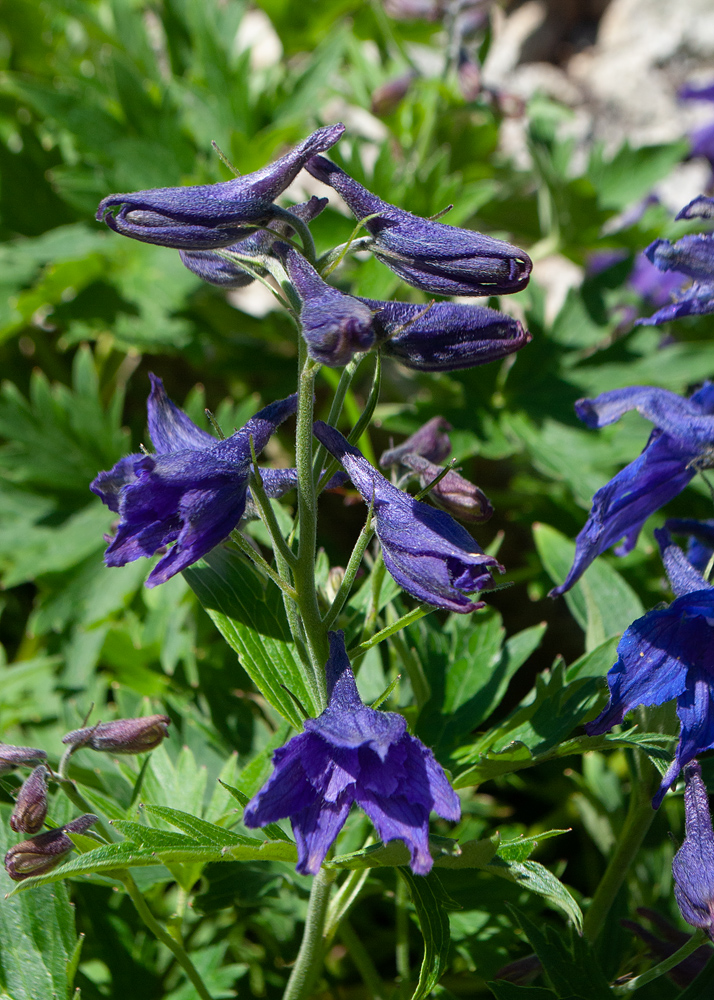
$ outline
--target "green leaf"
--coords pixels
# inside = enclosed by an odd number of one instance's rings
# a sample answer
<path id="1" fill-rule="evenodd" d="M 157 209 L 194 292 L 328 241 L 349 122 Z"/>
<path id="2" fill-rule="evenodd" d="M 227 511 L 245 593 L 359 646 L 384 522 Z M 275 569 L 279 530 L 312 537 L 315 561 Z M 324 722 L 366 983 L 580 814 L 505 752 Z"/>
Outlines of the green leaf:
<path id="1" fill-rule="evenodd" d="M 218 546 L 202 561 L 184 572 L 184 576 L 221 633 L 238 655 L 242 666 L 272 706 L 297 730 L 302 730 L 302 717 L 283 685 L 292 691 L 313 716 L 315 709 L 300 659 L 291 640 L 280 593 L 274 584 L 259 577 L 245 560 L 227 548 Z"/>
<path id="2" fill-rule="evenodd" d="M 589 943 L 571 927 L 567 936 L 562 935 L 553 927 L 545 925 L 536 925 L 522 911 L 512 911 L 538 957 L 558 997 L 563 998 L 577 997 L 583 1000 L 612 1000 L 614 995 Z"/>
<path id="3" fill-rule="evenodd" d="M 154 805 L 145 805 L 144 809 L 150 816 L 157 816 L 193 837 L 196 843 L 207 846 L 245 845 L 258 846 L 264 843 L 254 838 L 248 838 L 187 813 L 167 807 Z"/>
<path id="4" fill-rule="evenodd" d="M 626 142 L 609 161 L 603 160 L 601 148 L 593 154 L 588 173 L 598 193 L 598 204 L 602 207 L 620 211 L 646 195 L 656 183 L 668 175 L 673 167 L 687 155 L 689 147 L 685 139 L 671 143 L 633 148 Z"/>
<path id="5" fill-rule="evenodd" d="M 522 862 L 526 860 L 541 841 L 562 835 L 571 832 L 570 828 L 550 830 L 530 837 L 522 837 L 516 840 L 504 842 L 499 845 L 497 853 L 501 859 L 510 862 Z"/>
<path id="6" fill-rule="evenodd" d="M 291 838 L 282 829 L 277 823 L 270 823 L 261 829 L 269 839 L 278 840 L 282 840 L 292 844 Z M 250 800 L 248 796 L 237 788 L 223 781 L 219 781 L 221 785 L 239 802 L 242 807 L 246 806 Z"/>
<path id="7" fill-rule="evenodd" d="M 617 572 L 601 557 L 593 563 L 569 592 L 564 595 L 572 614 L 586 633 L 586 649 L 591 650 L 613 635 L 619 635 L 636 619 L 644 614 L 643 605 L 635 592 Z M 572 564 L 575 552 L 575 544 L 549 525 L 535 524 L 533 530 L 537 550 L 545 569 L 557 585 L 564 580 Z"/>
<path id="8" fill-rule="evenodd" d="M 450 944 L 450 928 L 445 904 L 453 903 L 446 894 L 434 870 L 426 876 L 414 876 L 408 868 L 398 868 L 399 875 L 406 882 L 418 919 L 424 942 L 424 953 L 418 983 L 411 1000 L 421 1000 L 428 996 L 441 977 L 446 968 Z"/>
<path id="9" fill-rule="evenodd" d="M 0 991 L 12 1000 L 44 1000 L 56 997 L 63 1000 L 70 995 L 81 945 L 75 930 L 74 909 L 70 902 L 66 887 L 62 885 L 50 888 L 41 888 L 29 895 L 3 900 L 0 906 Z M 3 854 L 10 847 L 9 810 L 4 810 L 0 827 L 0 848 Z M 5 877 L 7 887 L 10 881 Z"/>
<path id="10" fill-rule="evenodd" d="M 569 890 L 544 866 L 534 861 L 514 862 L 506 861 L 497 856 L 488 866 L 487 870 L 493 874 L 515 883 L 525 889 L 546 899 L 550 904 L 564 912 L 571 921 L 579 935 L 582 931 L 583 912 Z"/>

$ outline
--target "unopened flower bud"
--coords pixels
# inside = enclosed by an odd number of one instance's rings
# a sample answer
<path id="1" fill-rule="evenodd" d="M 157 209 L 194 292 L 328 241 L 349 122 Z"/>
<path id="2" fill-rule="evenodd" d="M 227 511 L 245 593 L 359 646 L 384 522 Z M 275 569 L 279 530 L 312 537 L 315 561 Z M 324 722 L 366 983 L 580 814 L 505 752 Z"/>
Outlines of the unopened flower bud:
<path id="1" fill-rule="evenodd" d="M 85 814 L 65 825 L 19 843 L 10 848 L 5 857 L 4 863 L 7 874 L 15 881 L 19 881 L 49 872 L 66 858 L 74 847 L 68 833 L 83 833 L 97 821 L 98 817 L 92 814 Z"/>
<path id="2" fill-rule="evenodd" d="M 705 929 L 711 938 L 714 934 L 714 834 L 706 787 L 701 776 L 701 766 L 694 759 L 684 769 L 686 784 L 684 796 L 685 812 L 685 841 L 675 856 L 672 864 L 675 897 L 683 917 L 693 927 Z"/>
<path id="3" fill-rule="evenodd" d="M 371 99 L 371 113 L 380 117 L 389 115 L 395 110 L 406 95 L 414 78 L 414 73 L 408 73 L 388 81 L 373 91 Z"/>
<path id="4" fill-rule="evenodd" d="M 47 812 L 47 782 L 49 775 L 48 769 L 43 765 L 39 765 L 22 785 L 18 794 L 14 810 L 10 818 L 10 826 L 16 832 L 35 834 L 42 828 Z"/>
<path id="5" fill-rule="evenodd" d="M 432 462 L 441 463 L 451 454 L 451 444 L 447 432 L 453 428 L 442 416 L 435 416 L 398 446 L 386 451 L 381 455 L 379 463 L 381 467 L 385 468 L 401 462 L 404 455 L 411 454 L 419 455 Z"/>
<path id="6" fill-rule="evenodd" d="M 487 496 L 475 485 L 451 469 L 429 492 L 428 497 L 438 506 L 460 520 L 469 523 L 478 523 L 489 519 L 493 513 L 493 508 Z M 408 454 L 401 457 L 400 462 L 418 474 L 422 488 L 426 488 L 444 469 L 417 454 Z"/>
<path id="7" fill-rule="evenodd" d="M 165 715 L 154 715 L 146 717 L 119 720 L 73 731 L 64 736 L 62 742 L 78 748 L 85 747 L 96 751 L 111 752 L 117 754 L 136 754 L 150 751 L 160 744 L 168 734 L 169 717 Z"/>
<path id="8" fill-rule="evenodd" d="M 47 755 L 45 751 L 35 748 L 14 746 L 5 744 L 0 744 L 0 774 L 4 774 L 9 772 L 20 766 L 34 766 L 47 759 Z"/>
<path id="9" fill-rule="evenodd" d="M 343 567 L 335 566 L 330 568 L 325 589 L 325 593 L 328 601 L 333 602 L 344 579 L 345 571 Z"/>

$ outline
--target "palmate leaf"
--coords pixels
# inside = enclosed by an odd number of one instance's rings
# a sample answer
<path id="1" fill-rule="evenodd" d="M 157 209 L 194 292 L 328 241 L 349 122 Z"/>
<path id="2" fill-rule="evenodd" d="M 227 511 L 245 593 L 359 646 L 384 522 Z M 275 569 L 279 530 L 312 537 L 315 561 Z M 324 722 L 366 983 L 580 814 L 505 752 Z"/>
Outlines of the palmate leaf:
<path id="1" fill-rule="evenodd" d="M 274 584 L 262 580 L 244 558 L 224 547 L 217 547 L 203 560 L 184 572 L 185 578 L 221 633 L 238 655 L 242 666 L 271 705 L 296 729 L 302 729 L 302 718 L 286 687 L 300 700 L 310 714 L 316 714 L 298 655 L 292 642 L 279 590 Z"/>

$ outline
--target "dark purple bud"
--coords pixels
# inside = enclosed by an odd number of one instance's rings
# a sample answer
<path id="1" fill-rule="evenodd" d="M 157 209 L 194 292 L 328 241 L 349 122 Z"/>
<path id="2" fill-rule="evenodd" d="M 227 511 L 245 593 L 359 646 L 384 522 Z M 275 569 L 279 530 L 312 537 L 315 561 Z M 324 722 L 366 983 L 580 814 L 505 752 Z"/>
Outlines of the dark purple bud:
<path id="1" fill-rule="evenodd" d="M 451 470 L 428 492 L 427 496 L 434 504 L 458 519 L 467 523 L 478 523 L 488 520 L 493 514 L 493 508 L 487 496 L 476 486 L 455 471 Z M 422 489 L 426 488 L 444 469 L 417 454 L 407 454 L 401 457 L 401 463 L 417 473 Z"/>
<path id="2" fill-rule="evenodd" d="M 481 90 L 481 70 L 479 65 L 468 56 L 468 54 L 462 51 L 459 57 L 458 68 L 457 72 L 459 87 L 463 96 L 465 101 L 472 102 L 476 100 Z"/>
<path id="3" fill-rule="evenodd" d="M 427 292 L 442 295 L 486 295 L 516 292 L 527 286 L 532 265 L 530 257 L 517 247 L 474 231 L 451 226 L 421 218 L 381 200 L 324 157 L 316 156 L 307 161 L 307 169 L 317 179 L 331 186 L 341 195 L 357 218 L 365 221 L 365 227 L 374 240 L 370 249 L 387 266 L 408 283 Z"/>
<path id="4" fill-rule="evenodd" d="M 299 252 L 285 244 L 277 244 L 275 252 L 283 262 L 288 276 L 301 301 L 300 322 L 310 356 L 315 360 L 329 367 L 338 367 L 346 365 L 354 354 L 369 350 L 374 342 L 373 319 L 372 310 L 361 300 L 341 292 L 324 282 L 318 273 Z"/>
<path id="5" fill-rule="evenodd" d="M 690 84 L 686 84 L 679 90 L 678 97 L 683 100 L 695 100 L 714 101 L 714 82 L 708 84 L 699 86 Z"/>
<path id="6" fill-rule="evenodd" d="M 225 247 L 251 234 L 255 226 L 266 224 L 277 215 L 272 202 L 288 187 L 311 156 L 329 149 L 344 133 L 344 125 L 338 124 L 316 130 L 303 142 L 278 160 L 259 170 L 226 182 L 207 185 L 155 189 L 123 194 L 114 194 L 102 199 L 96 217 L 119 233 L 145 242 L 187 250 L 204 250 Z"/>
<path id="7" fill-rule="evenodd" d="M 507 981 L 519 985 L 526 986 L 533 982 L 542 972 L 542 965 L 536 954 L 532 954 L 508 963 L 499 969 L 494 975 L 494 979 Z"/>
<path id="8" fill-rule="evenodd" d="M 84 747 L 97 751 L 111 752 L 117 754 L 135 754 L 150 751 L 160 744 L 169 735 L 168 728 L 171 719 L 165 715 L 153 715 L 148 717 L 129 719 L 122 719 L 107 723 L 102 723 L 70 732 L 61 740 L 65 744 L 72 745 L 78 749 Z"/>
<path id="9" fill-rule="evenodd" d="M 92 814 L 85 814 L 61 827 L 53 829 L 17 844 L 10 848 L 4 859 L 5 869 L 10 878 L 17 882 L 34 876 L 46 874 L 66 859 L 74 846 L 67 833 L 83 833 L 97 821 L 98 817 Z"/>
<path id="10" fill-rule="evenodd" d="M 684 796 L 685 808 L 685 841 L 673 860 L 672 868 L 675 884 L 674 893 L 682 916 L 691 926 L 705 929 L 713 939 L 712 927 L 714 920 L 714 834 L 709 806 L 707 790 L 701 776 L 701 766 L 693 759 L 684 769 L 686 784 Z"/>
<path id="11" fill-rule="evenodd" d="M 222 257 L 215 251 L 210 250 L 188 251 L 180 250 L 179 254 L 184 265 L 204 281 L 226 289 L 234 289 L 247 286 L 254 280 L 254 276 L 247 271 L 236 261 L 230 261 Z M 234 250 L 243 256 L 256 257 L 255 268 L 261 274 L 267 273 L 260 265 L 260 258 L 267 254 L 276 238 L 291 238 L 296 231 L 283 218 L 274 220 L 267 225 L 270 231 L 260 230 L 238 243 L 225 247 L 226 251 Z M 295 205 L 290 208 L 290 213 L 308 223 L 321 213 L 328 203 L 328 199 L 312 196 L 308 202 Z"/>
<path id="12" fill-rule="evenodd" d="M 386 82 L 373 91 L 371 101 L 371 113 L 382 118 L 390 114 L 395 110 L 406 95 L 415 77 L 415 73 L 408 73 Z"/>
<path id="13" fill-rule="evenodd" d="M 379 346 L 383 353 L 392 357 L 408 368 L 425 371 L 449 371 L 466 369 L 500 359 L 515 352 L 530 342 L 532 337 L 519 321 L 507 315 L 485 307 L 442 302 L 432 304 L 427 306 L 397 301 L 385 302 L 363 299 L 375 312 L 373 323 Z"/>
<path id="14" fill-rule="evenodd" d="M 18 794 L 14 810 L 10 818 L 10 826 L 16 832 L 35 834 L 42 828 L 47 812 L 47 782 L 49 775 L 48 769 L 43 765 L 39 765 L 22 785 Z"/>
<path id="15" fill-rule="evenodd" d="M 0 744 L 0 775 L 7 773 L 20 766 L 34 766 L 46 760 L 47 756 L 46 752 L 37 748 L 23 747 L 4 744 Z"/>
<path id="16" fill-rule="evenodd" d="M 380 459 L 380 466 L 386 468 L 402 461 L 402 456 L 409 454 L 415 454 L 436 463 L 443 462 L 451 452 L 451 444 L 447 432 L 453 428 L 441 415 L 432 418 L 417 431 L 396 447 L 384 452 Z"/>

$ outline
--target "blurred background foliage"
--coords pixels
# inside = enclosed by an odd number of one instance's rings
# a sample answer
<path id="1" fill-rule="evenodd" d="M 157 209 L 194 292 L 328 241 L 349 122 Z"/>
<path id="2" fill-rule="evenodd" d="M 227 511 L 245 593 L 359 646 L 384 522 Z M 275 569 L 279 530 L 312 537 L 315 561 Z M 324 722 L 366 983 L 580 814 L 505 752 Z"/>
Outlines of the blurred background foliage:
<path id="1" fill-rule="evenodd" d="M 681 321 L 663 329 L 632 326 L 652 309 L 627 282 L 635 256 L 652 240 L 689 231 L 658 202 L 631 213 L 689 152 L 685 139 L 646 148 L 590 146 L 586 155 L 561 133 L 571 111 L 540 93 L 527 102 L 463 84 L 453 52 L 449 18 L 396 20 L 399 4 L 321 0 L 12 0 L 0 8 L 0 546 L 1 730 L 2 740 L 55 749 L 94 704 L 96 718 L 167 710 L 173 721 L 172 739 L 152 759 L 143 791 L 156 802 L 184 790 L 188 810 L 201 798 L 214 821 L 229 808 L 215 797 L 219 774 L 250 795 L 265 775 L 270 751 L 287 733 L 180 577 L 149 592 L 144 561 L 107 571 L 101 557 L 112 517 L 88 491 L 88 481 L 146 440 L 147 371 L 162 375 L 170 395 L 204 426 L 206 404 L 228 430 L 294 386 L 296 347 L 291 321 L 255 294 L 229 294 L 199 283 L 173 251 L 122 239 L 93 222 L 97 203 L 108 192 L 219 181 L 231 177 L 210 146 L 214 139 L 241 172 L 255 170 L 320 124 L 345 119 L 347 136 L 331 153 L 351 174 L 383 198 L 424 216 L 454 205 L 446 221 L 505 237 L 534 254 L 534 280 L 526 292 L 489 303 L 523 316 L 534 342 L 504 363 L 451 374 L 423 375 L 384 363 L 384 390 L 370 441 L 375 454 L 437 413 L 452 422 L 455 458 L 495 503 L 496 515 L 477 535 L 484 547 L 495 546 L 514 586 L 489 597 L 489 610 L 468 620 L 428 618 L 405 636 L 426 680 L 416 720 L 413 688 L 405 677 L 393 696 L 452 773 L 464 774 L 464 819 L 453 835 L 465 840 L 499 831 L 505 840 L 558 827 L 572 832 L 542 844 L 536 855 L 581 896 L 592 893 L 623 818 L 628 780 L 623 749 L 508 771 L 491 753 L 519 738 L 535 757 L 548 752 L 593 710 L 617 637 L 632 619 L 668 594 L 651 532 L 665 514 L 652 518 L 633 553 L 623 560 L 605 555 L 564 602 L 545 597 L 553 579 L 561 579 L 593 492 L 643 448 L 650 426 L 634 413 L 599 434 L 581 427 L 571 405 L 580 396 L 641 382 L 683 393 L 714 373 L 714 348 L 707 319 Z M 149 869 L 140 880 L 157 915 L 179 923 L 213 994 L 277 997 L 298 943 L 309 883 L 284 861 L 210 865 L 182 885 L 168 869 Z M 86 935 L 76 980 L 84 997 L 190 998 L 191 992 L 106 879 L 73 881 L 77 929 Z M 440 996 L 488 994 L 485 984 L 504 963 L 532 951 L 506 904 L 539 914 L 543 900 L 481 872 L 441 874 L 451 910 L 452 951 Z M 617 907 L 617 917 L 649 905 L 679 923 L 671 892 L 669 827 L 681 836 L 678 802 L 666 800 Z M 381 977 L 394 980 L 394 871 L 375 869 L 350 921 Z M 23 918 L 0 918 L 2 984 L 12 997 L 11 946 L 22 920 L 66 928 L 72 917 L 62 884 L 23 897 Z M 363 296 L 428 301 L 372 259 L 353 259 L 332 279 Z M 331 562 L 343 566 L 364 512 L 331 495 L 325 499 L 321 538 Z M 328 954 L 325 988 L 334 996 L 369 996 L 351 931 Z M 637 966 L 645 950 L 613 920 L 600 950 L 608 977 Z M 102 762 L 83 776 L 104 805 L 113 798 L 130 808 L 131 773 Z M 365 696 L 376 698 L 399 669 L 399 648 L 386 646 L 365 659 L 359 681 Z M 556 257 L 583 270 L 556 307 L 539 279 L 539 263 Z M 348 238 L 354 222 L 332 202 L 313 227 L 321 251 Z M 700 479 L 667 509 L 669 515 L 710 517 L 709 487 Z M 280 434 L 266 452 L 276 464 L 290 464 L 289 435 Z M 356 849 L 368 828 L 355 815 L 339 849 Z M 526 156 L 509 155 L 501 135 L 516 121 Z M 486 20 L 470 50 L 474 66 L 487 52 L 492 32 Z M 376 101 L 378 87 L 408 77 L 400 99 Z M 357 413 L 369 388 L 370 362 L 349 403 Z M 642 1000 L 676 995 L 676 987 L 662 981 L 642 993 Z M 325 193 L 302 176 L 288 194 Z M 420 960 L 420 938 L 411 931 L 411 966 Z M 601 250 L 614 253 L 603 270 L 590 266 Z M 328 371 L 317 399 L 324 412 L 331 380 Z M 16 783 L 7 777 L 2 795 L 8 804 Z"/>

